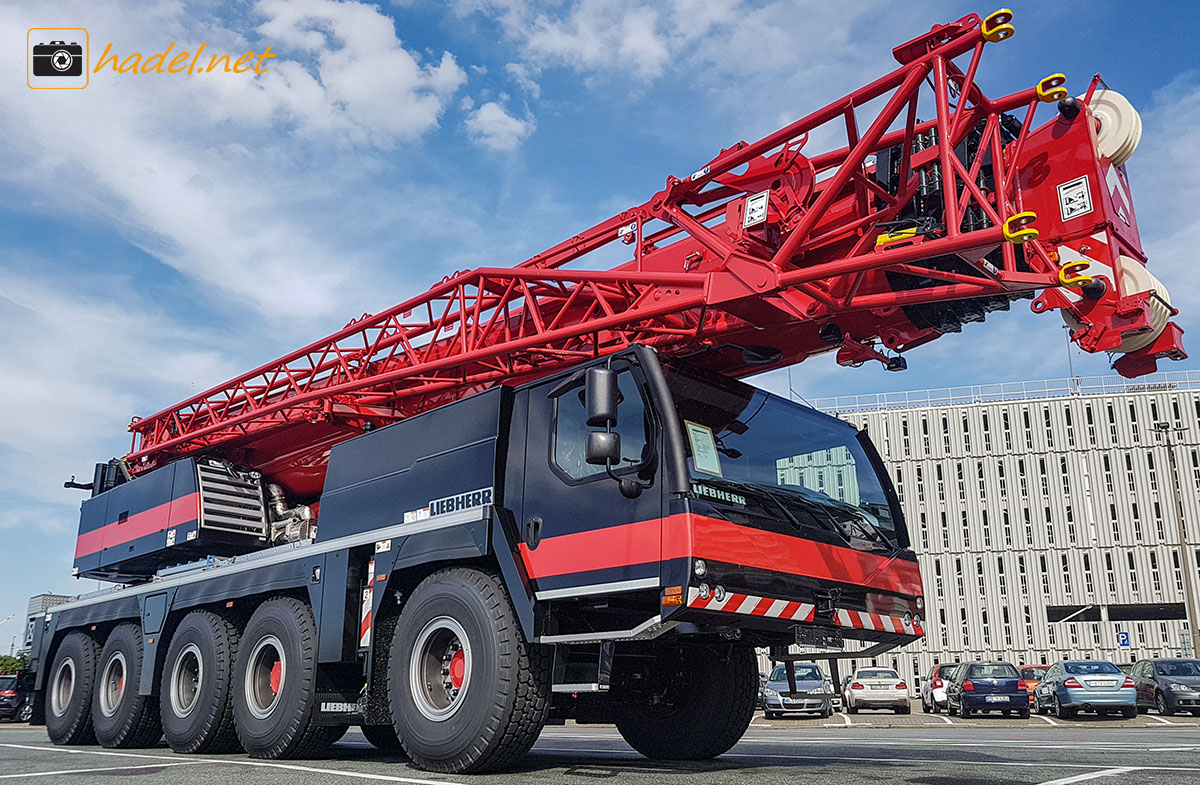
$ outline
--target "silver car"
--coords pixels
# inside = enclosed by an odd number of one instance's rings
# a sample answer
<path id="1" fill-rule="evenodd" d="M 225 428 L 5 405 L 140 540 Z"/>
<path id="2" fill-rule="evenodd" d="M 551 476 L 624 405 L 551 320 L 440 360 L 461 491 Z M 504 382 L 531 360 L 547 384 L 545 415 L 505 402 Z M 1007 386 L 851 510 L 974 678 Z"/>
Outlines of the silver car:
<path id="1" fill-rule="evenodd" d="M 832 713 L 832 685 L 818 665 L 802 663 L 794 663 L 796 691 L 792 693 L 787 678 L 786 665 L 779 665 L 774 668 L 763 691 L 765 717 L 771 719 L 790 712 L 815 713 L 822 717 L 829 717 Z"/>

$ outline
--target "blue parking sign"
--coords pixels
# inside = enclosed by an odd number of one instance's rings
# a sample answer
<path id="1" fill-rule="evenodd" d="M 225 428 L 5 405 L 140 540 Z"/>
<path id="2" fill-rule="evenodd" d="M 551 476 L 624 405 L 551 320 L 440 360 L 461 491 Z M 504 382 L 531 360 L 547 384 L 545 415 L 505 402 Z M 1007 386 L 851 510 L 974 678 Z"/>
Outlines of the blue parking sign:
<path id="1" fill-rule="evenodd" d="M 1117 642 L 1119 647 L 1128 648 L 1130 645 L 1130 637 L 1128 632 L 1122 631 L 1117 631 Z"/>

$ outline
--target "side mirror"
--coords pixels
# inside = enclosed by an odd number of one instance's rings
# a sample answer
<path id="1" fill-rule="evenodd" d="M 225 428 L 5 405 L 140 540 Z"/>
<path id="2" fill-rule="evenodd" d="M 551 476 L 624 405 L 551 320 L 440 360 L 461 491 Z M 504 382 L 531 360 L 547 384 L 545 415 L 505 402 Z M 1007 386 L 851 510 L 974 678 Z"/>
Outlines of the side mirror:
<path id="1" fill-rule="evenodd" d="M 617 414 L 619 395 L 617 383 L 617 373 L 609 368 L 589 368 L 586 374 L 586 386 L 585 390 L 587 414 L 586 426 L 610 428 L 617 424 Z M 589 453 L 591 443 L 589 438 Z"/>
<path id="2" fill-rule="evenodd" d="M 615 432 L 592 431 L 587 434 L 586 449 L 586 462 L 591 465 L 610 466 L 620 462 L 620 435 Z"/>

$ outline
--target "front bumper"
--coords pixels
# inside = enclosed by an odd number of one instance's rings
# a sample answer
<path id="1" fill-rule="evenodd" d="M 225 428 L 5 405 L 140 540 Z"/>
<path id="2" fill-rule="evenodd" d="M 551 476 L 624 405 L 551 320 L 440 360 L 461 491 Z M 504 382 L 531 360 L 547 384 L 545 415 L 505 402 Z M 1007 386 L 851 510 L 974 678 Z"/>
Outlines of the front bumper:
<path id="1" fill-rule="evenodd" d="M 1081 689 L 1059 689 L 1056 694 L 1060 705 L 1076 708 L 1087 707 L 1127 707 L 1136 705 L 1136 689 L 1131 687 L 1105 691 L 1100 691 Z"/>
<path id="2" fill-rule="evenodd" d="M 767 696 L 764 703 L 766 709 L 775 712 L 822 712 L 831 706 L 831 696 L 827 693 L 814 694 L 809 693 L 792 696 L 784 695 Z"/>
<path id="3" fill-rule="evenodd" d="M 1166 688 L 1163 692 L 1167 699 L 1169 705 L 1172 709 L 1182 711 L 1200 711 L 1200 691 L 1173 691 Z"/>

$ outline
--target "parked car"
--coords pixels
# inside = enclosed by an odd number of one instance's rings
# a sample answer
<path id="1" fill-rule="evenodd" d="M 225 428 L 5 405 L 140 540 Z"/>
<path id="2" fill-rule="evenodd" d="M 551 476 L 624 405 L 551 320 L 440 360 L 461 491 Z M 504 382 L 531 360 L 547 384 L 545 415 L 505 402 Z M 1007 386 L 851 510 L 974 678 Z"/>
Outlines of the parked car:
<path id="1" fill-rule="evenodd" d="M 1179 711 L 1189 711 L 1196 716 L 1200 716 L 1200 660 L 1191 659 L 1159 658 L 1138 661 L 1133 667 L 1132 676 L 1137 693 L 1137 707 L 1144 711 L 1153 706 L 1160 714 L 1169 716 Z"/>
<path id="2" fill-rule="evenodd" d="M 1025 683 L 1029 698 L 1028 697 L 1029 705 L 1032 707 L 1034 703 L 1034 691 L 1037 685 L 1042 679 L 1045 673 L 1049 669 L 1050 665 L 1030 665 L 1026 666 L 1021 666 L 1019 670 L 1021 678 Z"/>
<path id="3" fill-rule="evenodd" d="M 937 713 L 946 706 L 945 683 L 959 663 L 941 663 L 933 666 L 921 686 L 921 695 L 922 711 L 928 713 Z"/>
<path id="4" fill-rule="evenodd" d="M 1027 689 L 1016 667 L 1010 663 L 997 661 L 964 663 L 956 667 L 946 682 L 947 712 L 966 718 L 975 712 L 999 711 L 1007 717 L 1015 712 L 1022 718 L 1028 718 L 1030 714 Z"/>
<path id="5" fill-rule="evenodd" d="M 765 703 L 765 716 L 769 719 L 791 712 L 817 713 L 820 717 L 829 717 L 832 713 L 832 684 L 818 665 L 804 663 L 793 663 L 796 690 L 793 694 L 787 678 L 786 665 L 779 665 L 774 668 L 763 691 Z"/>
<path id="6" fill-rule="evenodd" d="M 28 722 L 32 716 L 32 673 L 14 675 L 10 674 L 0 676 L 0 719 L 8 719 L 20 722 Z"/>
<path id="7" fill-rule="evenodd" d="M 898 714 L 907 714 L 912 711 L 908 696 L 908 687 L 895 670 L 888 668 L 871 667 L 858 669 L 849 679 L 843 692 L 843 702 L 849 714 L 856 714 L 861 708 L 891 708 Z"/>
<path id="8" fill-rule="evenodd" d="M 1055 662 L 1048 670 L 1034 692 L 1035 699 L 1034 708 L 1041 714 L 1050 712 L 1063 719 L 1074 717 L 1080 711 L 1094 711 L 1102 716 L 1118 710 L 1126 717 L 1134 717 L 1137 713 L 1136 701 L 1137 691 L 1133 680 L 1110 662 L 1089 660 Z"/>

